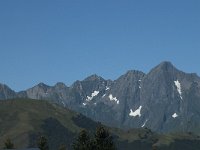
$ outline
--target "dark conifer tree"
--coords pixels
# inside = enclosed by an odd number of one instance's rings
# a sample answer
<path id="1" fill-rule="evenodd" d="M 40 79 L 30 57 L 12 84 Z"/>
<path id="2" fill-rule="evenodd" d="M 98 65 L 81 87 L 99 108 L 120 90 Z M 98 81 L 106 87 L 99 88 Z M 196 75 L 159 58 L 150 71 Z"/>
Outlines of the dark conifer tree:
<path id="1" fill-rule="evenodd" d="M 4 144 L 4 149 L 13 149 L 14 148 L 14 144 L 12 142 L 10 138 L 7 138 Z"/>
<path id="2" fill-rule="evenodd" d="M 94 142 L 95 144 L 96 150 L 116 150 L 115 145 L 114 145 L 112 136 L 110 135 L 107 129 L 106 129 L 101 125 L 99 125 L 96 130 Z"/>
<path id="3" fill-rule="evenodd" d="M 82 130 L 79 134 L 78 138 L 76 140 L 73 144 L 72 146 L 74 150 L 95 150 L 93 149 L 92 148 L 92 142 L 88 133 L 86 130 Z"/>
<path id="4" fill-rule="evenodd" d="M 40 150 L 49 150 L 48 142 L 46 137 L 45 136 L 41 136 L 38 141 L 38 148 L 40 148 Z"/>

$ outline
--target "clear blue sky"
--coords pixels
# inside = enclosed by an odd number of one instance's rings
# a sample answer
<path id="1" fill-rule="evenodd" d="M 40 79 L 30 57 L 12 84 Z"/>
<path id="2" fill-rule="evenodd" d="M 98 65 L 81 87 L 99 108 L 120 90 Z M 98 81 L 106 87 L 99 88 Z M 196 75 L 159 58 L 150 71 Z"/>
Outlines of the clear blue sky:
<path id="1" fill-rule="evenodd" d="M 133 69 L 139 70 L 147 72 L 156 65 L 165 60 L 171 61 L 176 67 L 186 72 L 197 72 L 200 76 L 200 0 L 0 0 L 0 82 L 6 84 L 17 91 L 30 87 L 40 82 L 53 85 L 58 81 L 62 81 L 68 85 L 72 84 L 75 80 L 82 80 L 87 76 L 95 73 L 105 78 L 115 79 L 128 70 Z"/>

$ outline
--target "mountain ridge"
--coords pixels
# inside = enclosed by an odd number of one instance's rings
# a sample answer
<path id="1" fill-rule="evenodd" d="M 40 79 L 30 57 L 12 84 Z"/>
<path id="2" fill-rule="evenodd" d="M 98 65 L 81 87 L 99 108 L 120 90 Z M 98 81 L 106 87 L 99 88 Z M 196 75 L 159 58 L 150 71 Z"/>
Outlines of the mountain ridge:
<path id="1" fill-rule="evenodd" d="M 81 81 L 78 80 L 68 87 L 63 83 L 59 82 L 53 86 L 49 86 L 41 83 L 24 91 L 14 93 L 14 95 L 2 96 L 2 99 L 7 99 L 6 97 L 14 98 L 15 97 L 37 99 L 41 99 L 55 102 L 63 106 L 83 114 L 96 121 L 100 121 L 106 125 L 128 129 L 130 128 L 147 127 L 158 132 L 177 132 L 175 131 L 187 132 L 191 131 L 200 133 L 200 128 L 197 126 L 200 125 L 200 119 L 198 115 L 200 112 L 200 93 L 200 77 L 193 73 L 185 73 L 179 70 L 170 62 L 164 61 L 152 69 L 146 74 L 140 71 L 134 70 L 130 70 L 115 80 L 107 80 L 95 74 L 88 77 Z M 12 93 L 9 88 L 8 89 L 7 93 Z"/>
<path id="2" fill-rule="evenodd" d="M 81 80 L 77 80 L 72 83 L 71 85 L 67 85 L 63 82 L 57 81 L 59 82 L 57 82 L 53 85 L 49 85 L 42 82 L 39 82 L 38 84 L 31 86 L 33 87 L 39 85 L 45 85 L 51 87 L 53 87 L 57 85 L 57 84 L 61 84 L 66 86 L 67 87 L 72 87 L 74 83 L 78 81 L 82 81 L 87 79 L 93 76 L 96 76 L 105 80 L 110 81 L 114 81 L 121 77 L 122 76 L 130 72 L 140 72 L 146 75 L 147 74 L 151 72 L 152 70 L 161 65 L 167 64 L 171 64 L 173 67 L 179 71 L 184 72 L 180 70 L 179 70 L 169 61 L 163 61 L 151 69 L 146 73 L 143 72 L 143 71 L 131 69 L 127 70 L 126 72 L 115 79 L 106 79 L 101 76 L 97 74 L 93 74 L 86 77 Z M 16 93 L 19 93 L 27 90 L 30 88 L 25 88 L 27 89 L 17 91 L 12 89 L 11 86 L 8 85 L 4 83 L 0 83 L 0 86 L 4 86 L 2 85 L 6 86 Z M 189 74 L 194 77 L 200 77 L 197 73 L 193 72 L 187 72 L 187 74 Z"/>

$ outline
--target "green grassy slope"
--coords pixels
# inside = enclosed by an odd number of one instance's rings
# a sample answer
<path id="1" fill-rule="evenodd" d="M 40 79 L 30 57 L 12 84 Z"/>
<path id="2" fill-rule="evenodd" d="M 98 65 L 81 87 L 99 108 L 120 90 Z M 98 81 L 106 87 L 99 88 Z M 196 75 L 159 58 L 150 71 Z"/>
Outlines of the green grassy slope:
<path id="1" fill-rule="evenodd" d="M 49 103 L 47 101 L 41 100 L 19 99 L 14 100 L 0 101 L 0 150 L 3 146 L 3 143 L 6 138 L 11 138 L 17 148 L 30 147 L 35 147 L 37 139 L 39 135 L 44 135 L 48 137 L 49 145 L 52 150 L 56 150 L 60 144 L 67 144 L 69 150 L 72 142 L 79 132 L 83 128 L 88 130 L 93 133 L 97 125 L 97 123 L 88 118 L 87 118 L 82 115 L 61 107 L 55 104 Z M 148 129 L 133 129 L 128 131 L 124 131 L 114 128 L 109 128 L 110 132 L 113 134 L 115 142 L 118 148 L 122 150 L 151 150 L 153 145 L 158 147 L 159 149 L 164 150 L 170 147 L 171 150 L 176 150 L 181 149 L 184 144 L 184 147 L 189 146 L 188 150 L 195 150 L 200 149 L 200 144 L 199 137 L 191 134 L 176 134 L 162 135 L 156 134 L 152 132 Z"/>
<path id="2" fill-rule="evenodd" d="M 32 142 L 30 138 L 32 138 L 37 134 L 43 134 L 47 131 L 45 131 L 48 127 L 48 122 L 51 121 L 51 124 L 56 123 L 61 127 L 65 128 L 66 130 L 70 131 L 70 134 L 75 134 L 80 131 L 81 128 L 75 125 L 73 122 L 72 118 L 75 118 L 78 114 L 66 109 L 64 109 L 60 107 L 55 104 L 51 104 L 45 101 L 35 100 L 10 100 L 6 101 L 0 101 L 0 145 L 2 148 L 2 144 L 4 140 L 8 137 L 12 138 L 12 139 L 15 143 L 16 147 L 26 147 L 34 143 L 29 143 Z"/>

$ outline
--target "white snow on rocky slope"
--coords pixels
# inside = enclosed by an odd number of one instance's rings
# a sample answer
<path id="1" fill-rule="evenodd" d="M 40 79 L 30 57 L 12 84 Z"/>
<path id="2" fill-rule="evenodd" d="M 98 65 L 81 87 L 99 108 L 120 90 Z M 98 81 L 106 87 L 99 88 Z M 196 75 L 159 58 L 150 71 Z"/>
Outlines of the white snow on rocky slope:
<path id="1" fill-rule="evenodd" d="M 110 89 L 107 85 L 106 87 L 106 91 Z"/>
<path id="2" fill-rule="evenodd" d="M 139 81 L 139 87 L 141 90 L 141 80 L 137 80 Z"/>
<path id="3" fill-rule="evenodd" d="M 179 116 L 175 113 L 171 116 L 174 118 L 178 117 Z"/>
<path id="4" fill-rule="evenodd" d="M 144 124 L 141 126 L 143 128 L 146 124 L 148 120 L 149 119 L 145 120 Z"/>
<path id="5" fill-rule="evenodd" d="M 118 104 L 119 104 L 119 100 L 115 97 L 114 98 L 112 94 L 110 94 L 109 97 L 110 101 L 114 101 Z"/>
<path id="6" fill-rule="evenodd" d="M 181 99 L 183 99 L 182 96 L 181 85 L 179 81 L 180 80 L 178 80 L 174 81 L 174 82 L 177 88 L 177 90 L 179 94 Z"/>
<path id="7" fill-rule="evenodd" d="M 93 98 L 99 94 L 99 91 L 95 91 L 90 95 L 92 96 L 87 96 L 86 102 L 87 101 L 91 101 Z"/>
<path id="8" fill-rule="evenodd" d="M 129 116 L 133 116 L 134 117 L 139 116 L 140 118 L 141 114 L 141 111 L 142 107 L 141 105 L 138 109 L 133 112 L 133 110 L 131 108 L 130 111 Z"/>

